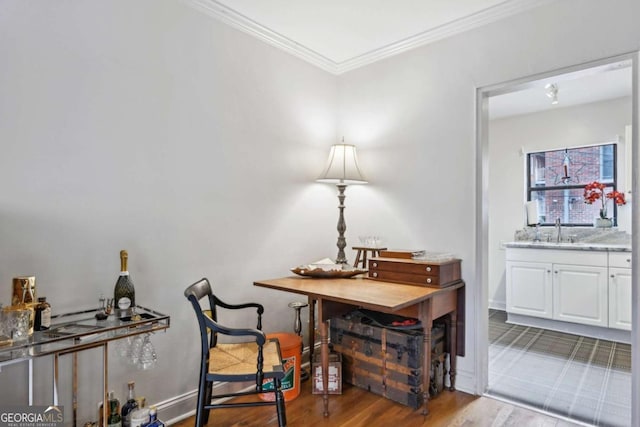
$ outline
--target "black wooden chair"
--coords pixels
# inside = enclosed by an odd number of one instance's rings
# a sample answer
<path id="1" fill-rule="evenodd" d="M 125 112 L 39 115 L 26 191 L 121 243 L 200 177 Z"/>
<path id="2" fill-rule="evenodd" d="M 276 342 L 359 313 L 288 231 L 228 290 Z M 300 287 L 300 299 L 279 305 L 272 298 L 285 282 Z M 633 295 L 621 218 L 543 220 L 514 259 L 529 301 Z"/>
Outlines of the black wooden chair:
<path id="1" fill-rule="evenodd" d="M 236 304 L 227 304 L 212 294 L 210 282 L 205 277 L 186 289 L 184 294 L 193 306 L 198 320 L 201 340 L 201 358 L 195 427 L 201 427 L 208 423 L 210 409 L 271 405 L 276 406 L 279 427 L 286 427 L 286 417 L 284 396 L 281 390 L 281 381 L 284 376 L 284 370 L 279 345 L 277 339 L 267 339 L 261 329 L 261 319 L 264 309 L 262 305 L 256 303 Z M 227 327 L 218 322 L 217 308 L 234 309 L 256 308 L 257 312 L 257 329 L 241 329 Z M 255 381 L 255 386 L 252 390 L 212 395 L 212 384 L 217 381 L 224 382 L 240 382 Z M 228 399 L 239 396 L 254 395 L 260 393 L 274 393 L 263 400 L 258 399 L 247 402 L 227 402 Z M 239 343 L 228 343 L 218 342 L 218 335 L 249 338 Z M 263 379 L 271 379 L 273 387 L 263 387 Z M 209 310 L 201 306 L 201 300 L 207 297 Z"/>

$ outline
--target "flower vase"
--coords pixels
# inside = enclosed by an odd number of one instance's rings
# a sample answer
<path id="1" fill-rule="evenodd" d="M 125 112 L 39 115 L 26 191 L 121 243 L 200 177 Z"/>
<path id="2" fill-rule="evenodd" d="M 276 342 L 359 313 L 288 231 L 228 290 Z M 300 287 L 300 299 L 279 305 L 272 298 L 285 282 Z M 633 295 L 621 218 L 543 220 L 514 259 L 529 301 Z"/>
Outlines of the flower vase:
<path id="1" fill-rule="evenodd" d="M 594 221 L 594 227 L 599 228 L 610 228 L 614 225 L 612 219 L 608 218 L 596 218 Z"/>

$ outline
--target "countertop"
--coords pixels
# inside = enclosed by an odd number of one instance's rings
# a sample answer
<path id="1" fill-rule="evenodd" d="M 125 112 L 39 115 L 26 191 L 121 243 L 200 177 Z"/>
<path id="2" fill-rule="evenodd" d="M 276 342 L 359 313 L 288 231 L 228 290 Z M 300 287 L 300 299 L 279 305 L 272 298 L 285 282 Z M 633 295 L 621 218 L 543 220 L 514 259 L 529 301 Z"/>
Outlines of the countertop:
<path id="1" fill-rule="evenodd" d="M 517 241 L 516 241 L 506 242 L 502 245 L 507 248 L 520 248 L 543 249 L 579 250 L 584 251 L 598 251 L 621 252 L 631 252 L 631 246 L 630 244 L 594 242 L 574 242 L 576 243 L 562 242 L 558 243 L 554 242 Z"/>

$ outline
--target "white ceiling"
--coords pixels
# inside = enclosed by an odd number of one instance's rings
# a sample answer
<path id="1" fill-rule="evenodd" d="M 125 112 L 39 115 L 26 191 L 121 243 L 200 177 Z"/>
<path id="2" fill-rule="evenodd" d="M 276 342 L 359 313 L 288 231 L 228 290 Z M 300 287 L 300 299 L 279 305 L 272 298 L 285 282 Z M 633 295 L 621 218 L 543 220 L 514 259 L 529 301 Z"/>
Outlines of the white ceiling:
<path id="1" fill-rule="evenodd" d="M 338 74 L 414 48 L 424 45 L 557 0 L 293 0 L 182 0 L 211 16 L 305 60 L 331 73 Z M 629 64 L 621 66 L 603 66 L 584 71 L 570 73 L 513 86 L 490 98 L 490 118 L 497 118 L 631 95 L 631 77 Z M 548 83 L 557 83 L 559 104 L 552 106 L 543 86 Z"/>
<path id="2" fill-rule="evenodd" d="M 522 12 L 554 0 L 311 0 L 183 0 L 212 16 L 306 60 L 328 71 L 337 74 L 419 46 L 486 24 L 513 14 Z"/>
<path id="3" fill-rule="evenodd" d="M 554 76 L 504 88 L 504 93 L 489 97 L 489 113 L 490 119 L 494 119 L 578 105 L 624 97 L 630 97 L 632 93 L 632 72 L 630 60 L 592 67 L 578 71 L 560 74 Z M 550 83 L 556 84 L 558 101 L 556 105 L 551 105 L 551 100 L 546 94 L 545 86 Z"/>

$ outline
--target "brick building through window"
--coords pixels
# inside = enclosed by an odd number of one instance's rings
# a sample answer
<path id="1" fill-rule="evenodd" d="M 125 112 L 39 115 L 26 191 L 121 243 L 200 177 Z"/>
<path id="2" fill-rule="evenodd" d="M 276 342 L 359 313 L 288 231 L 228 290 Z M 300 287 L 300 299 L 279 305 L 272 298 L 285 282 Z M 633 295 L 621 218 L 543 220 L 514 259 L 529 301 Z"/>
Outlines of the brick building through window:
<path id="1" fill-rule="evenodd" d="M 616 144 L 604 144 L 594 146 L 529 153 L 527 157 L 527 201 L 537 200 L 539 223 L 543 225 L 553 225 L 559 217 L 561 224 L 580 226 L 593 225 L 594 219 L 598 217 L 602 206 L 600 200 L 593 204 L 585 203 L 583 195 L 585 185 L 597 180 L 606 185 L 605 194 L 616 189 Z M 607 209 L 607 216 L 614 219 L 614 226 L 617 213 L 617 208 L 611 200 L 605 198 L 605 205 Z"/>

